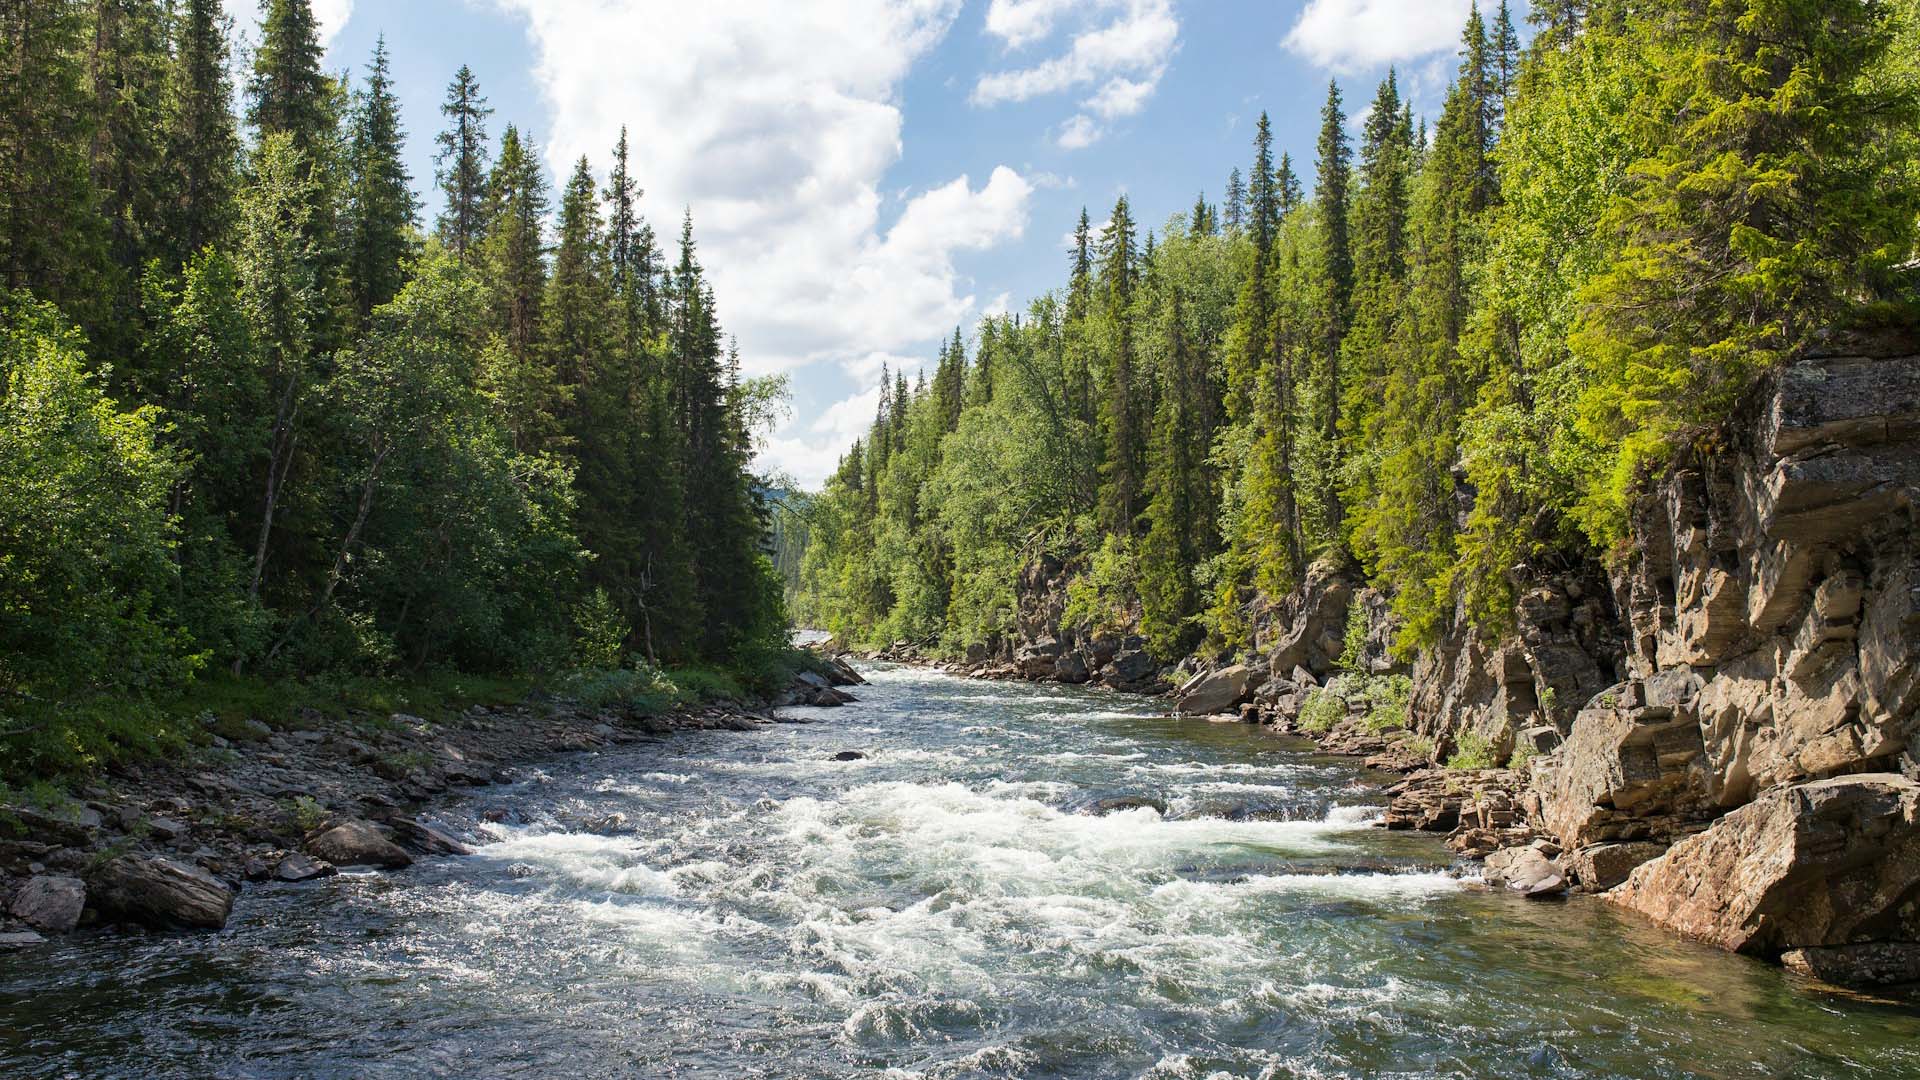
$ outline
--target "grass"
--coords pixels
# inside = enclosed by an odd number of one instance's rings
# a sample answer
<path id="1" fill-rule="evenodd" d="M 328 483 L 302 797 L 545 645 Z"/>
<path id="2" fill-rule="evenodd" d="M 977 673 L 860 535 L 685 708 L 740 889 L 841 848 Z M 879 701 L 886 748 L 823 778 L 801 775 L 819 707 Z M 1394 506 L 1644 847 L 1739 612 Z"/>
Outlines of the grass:
<path id="1" fill-rule="evenodd" d="M 399 677 L 340 675 L 272 679 L 207 673 L 182 690 L 148 698 L 101 699 L 44 706 L 23 717 L 0 717 L 0 803 L 17 802 L 38 785 L 59 793 L 115 762 L 210 752 L 215 736 L 230 743 L 261 742 L 278 732 L 310 729 L 317 720 L 358 723 L 370 729 L 389 728 L 396 713 L 418 717 L 434 724 L 450 725 L 472 706 L 508 706 L 524 702 L 543 682 L 531 676 L 503 677 L 434 671 Z M 692 666 L 663 671 L 641 665 L 612 671 L 569 672 L 544 681 L 556 696 L 593 708 L 620 707 L 645 716 L 722 701 L 744 701 L 784 689 L 801 670 L 828 674 L 823 659 L 805 650 L 771 646 L 749 650 L 728 666 Z"/>

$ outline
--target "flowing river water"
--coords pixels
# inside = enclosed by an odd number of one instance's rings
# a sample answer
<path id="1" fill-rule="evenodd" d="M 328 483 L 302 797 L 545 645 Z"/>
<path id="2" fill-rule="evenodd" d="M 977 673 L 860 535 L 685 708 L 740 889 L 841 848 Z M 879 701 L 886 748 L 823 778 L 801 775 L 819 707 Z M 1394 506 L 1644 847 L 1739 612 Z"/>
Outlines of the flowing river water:
<path id="1" fill-rule="evenodd" d="M 444 807 L 441 820 L 481 845 L 472 857 L 429 861 L 397 875 L 350 874 L 313 884 L 249 889 L 223 934 L 79 938 L 0 956 L 0 1077 L 1147 1077 L 1920 1077 L 1920 1017 L 1907 1008 L 1814 990 L 1773 967 L 1680 942 L 1592 901 L 1527 903 L 1464 881 L 1437 840 L 1374 830 L 1379 786 L 1353 764 L 1244 727 L 1154 717 L 1154 703 L 1090 691 L 970 682 L 917 669 L 880 667 L 852 707 L 791 712 L 814 722 L 740 734 L 711 733 L 552 761 L 529 780 Z"/>

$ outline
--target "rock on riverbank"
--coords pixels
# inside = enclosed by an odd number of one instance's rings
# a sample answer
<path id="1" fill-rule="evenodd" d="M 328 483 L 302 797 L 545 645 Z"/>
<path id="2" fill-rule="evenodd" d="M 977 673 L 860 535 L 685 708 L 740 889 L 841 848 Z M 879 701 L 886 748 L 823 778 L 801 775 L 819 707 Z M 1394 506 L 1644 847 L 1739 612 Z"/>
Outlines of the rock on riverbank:
<path id="1" fill-rule="evenodd" d="M 454 791 L 513 780 L 520 766 L 558 753 L 589 751 L 700 730 L 751 731 L 773 719 L 747 706 L 713 706 L 665 716 L 642 716 L 551 701 L 509 706 L 477 706 L 439 722 L 405 714 L 332 716 L 307 711 L 276 728 L 251 720 L 238 740 L 210 735 L 208 744 L 176 760 L 127 765 L 59 806 L 0 806 L 0 944 L 31 944 L 39 935 L 95 926 L 129 925 L 161 929 L 215 929 L 224 925 L 240 890 L 248 881 L 302 882 L 332 875 L 338 867 L 404 868 L 416 859 L 468 853 L 460 839 L 416 815 L 413 809 Z M 814 683 L 802 681 L 779 702 L 813 703 Z M 832 683 L 860 677 L 836 669 Z"/>

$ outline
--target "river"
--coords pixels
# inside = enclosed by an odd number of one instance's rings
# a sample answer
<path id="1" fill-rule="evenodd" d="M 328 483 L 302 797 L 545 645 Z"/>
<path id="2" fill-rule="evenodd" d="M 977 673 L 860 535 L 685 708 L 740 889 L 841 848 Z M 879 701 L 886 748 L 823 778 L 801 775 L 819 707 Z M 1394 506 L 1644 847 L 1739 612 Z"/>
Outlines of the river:
<path id="1" fill-rule="evenodd" d="M 1244 727 L 1154 717 L 1154 703 L 1085 690 L 971 682 L 917 669 L 880 666 L 854 706 L 792 712 L 811 721 L 750 733 L 707 733 L 549 762 L 528 780 L 442 807 L 440 821 L 481 845 L 472 857 L 431 861 L 399 874 L 349 874 L 313 884 L 249 888 L 220 935 L 75 938 L 0 957 L 0 1074 L 9 1077 L 1076 1077 L 1920 1077 L 1920 1017 L 1908 1009 L 1810 989 L 1779 969 L 1678 941 L 1594 902 L 1527 903 L 1463 881 L 1437 840 L 1375 830 L 1379 783 L 1350 763 Z"/>

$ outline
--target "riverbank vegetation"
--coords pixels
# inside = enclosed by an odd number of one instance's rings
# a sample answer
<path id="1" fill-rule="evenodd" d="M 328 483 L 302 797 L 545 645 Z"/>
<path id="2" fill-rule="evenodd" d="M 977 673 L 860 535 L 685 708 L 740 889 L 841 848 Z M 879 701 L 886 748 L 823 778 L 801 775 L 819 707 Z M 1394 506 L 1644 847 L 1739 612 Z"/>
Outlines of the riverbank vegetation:
<path id="1" fill-rule="evenodd" d="M 1911 322 L 1920 287 L 1914 256 L 1920 193 L 1920 38 L 1913 5 L 1861 0 L 1536 3 L 1527 43 L 1505 4 L 1467 22 L 1456 75 L 1436 118 L 1416 118 L 1392 73 L 1358 111 L 1336 83 L 1324 99 L 1318 143 L 1297 157 L 1274 146 L 1263 115 L 1247 171 L 1232 170 L 1223 195 L 1143 231 L 1124 195 L 1099 225 L 1082 212 L 1063 288 L 980 325 L 970 353 L 958 332 L 927 377 L 889 376 L 875 421 L 812 504 L 796 602 L 802 618 L 854 642 L 933 641 L 947 651 L 1012 635 L 1019 573 L 1043 553 L 1073 569 L 1066 621 L 1083 627 L 1137 629 L 1160 658 L 1248 648 L 1260 600 L 1287 594 L 1317 558 L 1356 563 L 1391 596 L 1410 651 L 1461 617 L 1498 629 L 1511 616 L 1516 569 L 1602 558 L 1623 537 L 1628 493 L 1649 465 L 1720 418 L 1759 375 L 1830 330 Z"/>
<path id="2" fill-rule="evenodd" d="M 308 0 L 268 0 L 238 117 L 229 80 L 231 26 L 218 0 L 16 0 L 0 9 L 0 511 L 0 777 L 40 775 L 178 742 L 189 719 L 249 698 L 276 709 L 374 679 L 397 685 L 515 687 L 577 669 L 639 671 L 671 687 L 666 667 L 735 669 L 699 679 L 758 684 L 787 661 L 780 580 L 762 549 L 766 512 L 750 463 L 753 437 L 785 387 L 741 377 L 699 259 L 690 218 L 664 243 L 638 212 L 638 149 L 619 136 L 603 176 L 584 158 L 554 193 L 532 142 L 510 123 L 498 127 L 471 70 L 456 73 L 441 111 L 436 182 L 441 209 L 429 227 L 403 160 L 404 129 L 382 44 L 351 83 L 328 76 Z"/>

